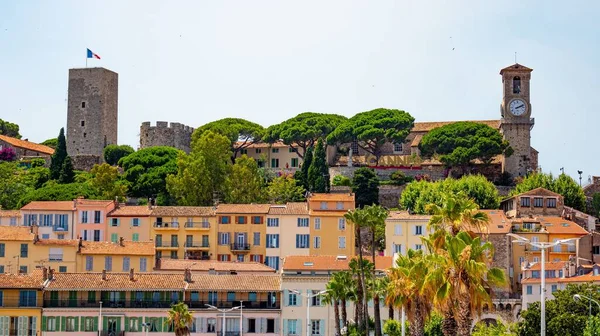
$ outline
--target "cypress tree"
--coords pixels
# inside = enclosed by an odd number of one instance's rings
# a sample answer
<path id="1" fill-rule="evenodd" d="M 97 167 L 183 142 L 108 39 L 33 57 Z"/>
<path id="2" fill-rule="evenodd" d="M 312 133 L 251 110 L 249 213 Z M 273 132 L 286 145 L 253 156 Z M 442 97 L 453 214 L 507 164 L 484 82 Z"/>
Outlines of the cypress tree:
<path id="1" fill-rule="evenodd" d="M 310 166 L 308 170 L 308 177 L 309 191 L 319 193 L 329 192 L 329 176 L 327 164 L 326 159 L 325 147 L 322 140 L 319 139 L 316 146 L 314 153 L 313 159 Z"/>
<path id="2" fill-rule="evenodd" d="M 60 172 L 59 179 L 58 178 L 59 183 L 64 184 L 73 183 L 74 181 L 75 175 L 72 163 L 71 158 L 67 156 L 64 161 L 63 165 Z"/>
<path id="3" fill-rule="evenodd" d="M 64 132 L 64 128 L 61 128 L 59 135 L 57 139 L 57 146 L 54 153 L 51 158 L 50 173 L 50 178 L 57 181 L 60 177 L 64 162 L 67 156 L 66 143 Z"/>
<path id="4" fill-rule="evenodd" d="M 301 186 L 303 186 L 305 190 L 309 191 L 309 186 L 308 171 L 313 159 L 313 150 L 312 146 L 308 147 L 304 156 L 304 160 L 301 168 L 294 177 L 299 181 Z"/>

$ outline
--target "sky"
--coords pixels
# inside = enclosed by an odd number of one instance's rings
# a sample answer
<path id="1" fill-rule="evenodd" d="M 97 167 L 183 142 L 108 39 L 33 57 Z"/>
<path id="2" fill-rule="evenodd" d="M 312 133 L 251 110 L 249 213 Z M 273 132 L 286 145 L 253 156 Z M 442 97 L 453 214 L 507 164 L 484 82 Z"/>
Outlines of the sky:
<path id="1" fill-rule="evenodd" d="M 534 69 L 531 81 L 532 116 L 535 120 L 531 145 L 539 151 L 539 163 L 543 171 L 558 174 L 563 166 L 566 173 L 578 178 L 577 170 L 582 170 L 584 185 L 590 175 L 600 175 L 600 153 L 596 131 L 600 122 L 600 19 L 600 2 L 584 1 L 574 4 L 564 1 L 390 1 L 319 0 L 291 1 L 234 0 L 228 1 L 116 1 L 0 1 L 0 118 L 19 124 L 24 138 L 37 143 L 56 136 L 60 128 L 66 126 L 68 68 L 85 67 L 86 47 L 101 56 L 102 60 L 89 60 L 88 66 L 104 67 L 119 73 L 119 143 L 138 148 L 140 124 L 145 121 L 171 121 L 197 127 L 211 121 L 227 117 L 245 118 L 267 127 L 306 111 L 341 114 L 350 117 L 356 113 L 381 107 L 405 110 L 419 121 L 499 119 L 502 88 L 499 70 L 515 62 L 515 51 L 519 63 Z"/>

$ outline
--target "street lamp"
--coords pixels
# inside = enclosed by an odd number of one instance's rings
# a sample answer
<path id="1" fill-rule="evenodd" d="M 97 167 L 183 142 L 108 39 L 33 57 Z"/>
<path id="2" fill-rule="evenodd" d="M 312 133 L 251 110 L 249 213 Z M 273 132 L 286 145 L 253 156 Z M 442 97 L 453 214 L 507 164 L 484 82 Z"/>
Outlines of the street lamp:
<path id="1" fill-rule="evenodd" d="M 103 333 L 102 332 L 102 324 L 103 326 L 102 319 L 102 306 L 103 302 L 101 301 L 99 301 L 99 322 L 98 326 L 99 330 L 99 334 Z"/>
<path id="2" fill-rule="evenodd" d="M 240 300 L 240 332 L 240 336 L 244 335 L 243 334 L 243 302 L 244 301 Z"/>
<path id="3" fill-rule="evenodd" d="M 578 294 L 576 294 L 572 297 L 575 301 L 579 301 L 583 298 L 587 299 L 589 302 L 589 316 L 591 320 L 592 314 L 592 302 L 596 303 L 600 310 L 600 303 L 590 297 Z"/>
<path id="4" fill-rule="evenodd" d="M 315 297 L 320 296 L 328 292 L 328 290 L 323 290 L 315 294 L 304 294 L 296 290 L 289 290 L 292 292 L 299 295 L 307 298 L 307 308 L 306 317 L 307 321 L 306 326 L 307 324 L 306 336 L 311 336 L 310 333 L 311 326 L 310 319 L 310 299 Z"/>
<path id="5" fill-rule="evenodd" d="M 145 330 L 145 335 L 148 336 L 148 333 L 151 326 L 151 323 L 147 322 L 143 323 L 142 322 L 142 326 Z"/>
<path id="6" fill-rule="evenodd" d="M 225 321 L 225 313 L 230 312 L 234 310 L 242 308 L 240 307 L 242 306 L 238 306 L 228 309 L 220 309 L 212 305 L 206 304 L 205 305 L 210 309 L 215 310 L 222 313 L 222 328 L 221 335 L 224 336 L 225 336 L 225 330 L 226 326 Z"/>
<path id="7" fill-rule="evenodd" d="M 541 336 L 546 336 L 545 308 L 545 258 L 546 250 L 552 247 L 556 246 L 560 244 L 568 245 L 572 245 L 571 241 L 577 240 L 579 238 L 573 238 L 558 240 L 554 242 L 532 242 L 526 238 L 512 233 L 508 233 L 507 236 L 514 238 L 513 243 L 522 243 L 527 244 L 533 247 L 539 248 L 541 251 L 541 332 Z"/>

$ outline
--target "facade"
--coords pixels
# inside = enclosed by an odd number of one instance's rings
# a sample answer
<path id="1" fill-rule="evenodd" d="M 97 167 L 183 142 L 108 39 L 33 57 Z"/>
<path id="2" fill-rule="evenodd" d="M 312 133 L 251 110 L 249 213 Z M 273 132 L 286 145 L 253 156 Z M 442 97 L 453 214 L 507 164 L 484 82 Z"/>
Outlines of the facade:
<path id="1" fill-rule="evenodd" d="M 276 270 L 262 263 L 254 262 L 221 261 L 199 260 L 193 260 L 171 259 L 164 258 L 158 260 L 156 267 L 154 268 L 154 272 L 164 272 L 169 273 L 182 272 L 188 269 L 195 274 L 228 274 L 251 275 L 266 275 L 275 274 Z"/>
<path id="2" fill-rule="evenodd" d="M 42 272 L 39 270 L 31 274 L 0 274 L 0 335 L 12 335 L 35 336 L 40 335 L 42 316 L 42 289 L 44 284 L 43 279 Z"/>
<path id="3" fill-rule="evenodd" d="M 222 261 L 229 261 L 236 260 L 242 262 L 246 261 L 263 262 L 266 254 L 266 218 L 270 208 L 270 204 L 221 204 L 216 208 L 217 224 L 217 246 L 216 250 L 217 260 Z"/>
<path id="4" fill-rule="evenodd" d="M 510 197 L 502 201 L 501 208 L 505 211 L 507 216 L 511 218 L 517 218 L 529 216 L 561 216 L 564 209 L 564 197 L 558 194 L 543 188 L 537 188 L 530 191 Z"/>
<path id="5" fill-rule="evenodd" d="M 143 122 L 140 128 L 140 149 L 156 146 L 167 146 L 176 148 L 185 152 L 189 153 L 191 149 L 191 139 L 194 128 L 179 123 L 171 122 L 157 121 L 155 126 L 151 126 L 151 122 Z"/>
<path id="6" fill-rule="evenodd" d="M 66 136 L 67 140 L 67 154 L 73 158 L 75 167 L 84 162 L 89 166 L 103 161 L 103 151 L 106 146 L 112 144 L 117 144 L 118 116 L 118 73 L 102 68 L 69 69 L 67 120 Z"/>
<path id="7" fill-rule="evenodd" d="M 259 142 L 250 145 L 239 151 L 241 155 L 246 155 L 255 159 L 260 167 L 270 168 L 276 170 L 288 172 L 294 172 L 300 168 L 303 159 L 297 154 L 297 149 L 287 145 L 280 141 L 277 141 L 273 143 L 267 143 Z"/>
<path id="8" fill-rule="evenodd" d="M 412 215 L 405 211 L 390 211 L 385 223 L 386 248 L 383 255 L 390 256 L 397 254 L 405 255 L 409 249 L 418 250 L 424 249 L 421 237 L 430 233 L 427 227 L 431 216 L 423 215 Z"/>
<path id="9" fill-rule="evenodd" d="M 41 239 L 74 239 L 75 235 L 74 233 L 76 214 L 76 205 L 74 201 L 33 201 L 21 208 L 22 220 L 22 225 L 31 227 L 36 226 L 38 231 L 37 232 Z"/>
<path id="10" fill-rule="evenodd" d="M 77 210 L 76 227 L 76 238 L 81 238 L 86 241 L 111 241 L 116 242 L 119 237 L 114 233 L 107 235 L 108 228 L 107 215 L 109 213 L 116 207 L 116 201 L 98 200 L 77 199 L 74 201 Z"/>
<path id="11" fill-rule="evenodd" d="M 215 244 L 216 238 L 215 209 L 211 207 L 158 206 L 153 208 L 150 216 L 151 228 L 151 235 L 156 247 L 156 258 L 187 259 L 209 259 L 211 254 L 216 252 Z"/>
<path id="12" fill-rule="evenodd" d="M 131 270 L 138 272 L 152 272 L 153 264 L 155 253 L 155 248 L 153 242 L 134 242 L 120 238 L 118 242 L 111 242 L 79 241 L 77 257 L 77 272 L 100 272 L 104 270 L 111 272 L 127 272 Z"/>
<path id="13" fill-rule="evenodd" d="M 267 216 L 266 227 L 266 254 L 265 263 L 274 269 L 279 270 L 281 266 L 281 261 L 283 257 L 290 255 L 309 255 L 310 249 L 308 244 L 297 245 L 298 236 L 306 237 L 310 237 L 310 221 L 308 207 L 306 202 L 291 202 L 284 205 L 271 205 Z M 313 237 L 313 242 L 308 242 L 314 246 L 322 244 L 319 239 Z"/>
<path id="14" fill-rule="evenodd" d="M 12 148 L 15 152 L 16 156 L 16 160 L 20 160 L 38 158 L 44 159 L 48 164 L 51 157 L 54 153 L 54 149 L 50 147 L 36 143 L 30 142 L 27 139 L 23 140 L 3 135 L 0 134 L 0 150 L 7 148 Z"/>
<path id="15" fill-rule="evenodd" d="M 307 238 L 310 247 L 308 255 L 344 255 L 351 256 L 355 255 L 355 239 L 354 224 L 345 220 L 344 215 L 350 210 L 355 209 L 355 196 L 351 193 L 337 194 L 333 193 L 329 194 L 320 194 L 317 193 L 308 195 L 307 202 L 310 220 L 310 234 Z M 302 236 L 297 234 L 297 247 L 306 242 Z M 318 238 L 319 244 L 314 245 Z"/>
<path id="16" fill-rule="evenodd" d="M 134 241 L 150 241 L 154 238 L 150 235 L 152 230 L 151 215 L 152 211 L 149 206 L 127 206 L 117 205 L 107 216 L 107 232 L 106 236 L 111 238 L 115 236 L 119 237 L 123 237 L 127 240 Z"/>
<path id="17" fill-rule="evenodd" d="M 21 225 L 21 214 L 19 210 L 0 210 L 0 226 L 17 226 Z"/>

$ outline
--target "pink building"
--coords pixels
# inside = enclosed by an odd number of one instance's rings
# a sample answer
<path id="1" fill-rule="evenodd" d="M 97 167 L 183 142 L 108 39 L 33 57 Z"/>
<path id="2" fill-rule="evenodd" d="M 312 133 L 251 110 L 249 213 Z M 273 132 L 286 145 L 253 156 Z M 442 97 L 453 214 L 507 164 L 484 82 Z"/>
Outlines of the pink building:
<path id="1" fill-rule="evenodd" d="M 89 241 L 109 241 L 118 242 L 119 236 L 111 237 L 106 234 L 108 226 L 107 215 L 110 212 L 116 207 L 116 201 L 100 200 L 89 200 L 80 198 L 74 201 L 77 212 L 75 226 L 76 238 L 80 237 L 84 240 Z"/>

